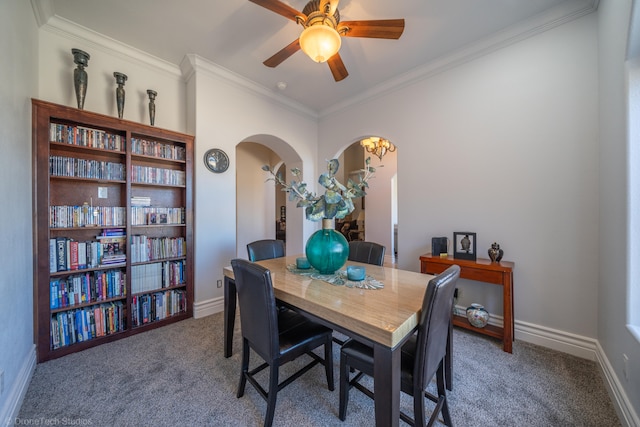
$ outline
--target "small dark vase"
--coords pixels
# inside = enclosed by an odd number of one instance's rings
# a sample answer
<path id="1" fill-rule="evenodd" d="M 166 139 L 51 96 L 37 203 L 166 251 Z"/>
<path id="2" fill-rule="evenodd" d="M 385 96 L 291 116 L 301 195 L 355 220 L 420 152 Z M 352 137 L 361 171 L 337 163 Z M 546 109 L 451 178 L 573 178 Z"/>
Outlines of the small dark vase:
<path id="1" fill-rule="evenodd" d="M 488 255 L 492 262 L 500 262 L 503 256 L 503 251 L 504 250 L 500 249 L 500 245 L 495 242 L 494 242 L 488 250 Z"/>
<path id="2" fill-rule="evenodd" d="M 305 251 L 306 256 L 310 264 L 321 274 L 332 274 L 346 263 L 349 253 L 349 248 L 348 243 L 345 237 L 334 229 L 334 224 L 332 219 L 322 219 L 323 224 L 322 229 L 312 234 L 306 244 Z"/>
<path id="3" fill-rule="evenodd" d="M 153 90 L 149 89 L 148 88 L 147 93 L 149 98 L 149 102 L 148 109 L 149 107 L 150 125 L 154 127 L 155 119 L 155 113 L 156 109 L 155 102 L 154 102 L 157 95 L 157 92 Z"/>
<path id="4" fill-rule="evenodd" d="M 89 54 L 79 49 L 73 48 L 72 53 L 74 57 L 74 63 L 78 66 L 74 71 L 74 85 L 77 101 L 78 109 L 83 109 L 86 93 L 88 82 L 88 76 L 84 68 L 88 66 L 88 61 L 90 58 Z"/>
<path id="5" fill-rule="evenodd" d="M 128 78 L 125 74 L 118 72 L 114 72 L 114 77 L 116 78 L 116 82 L 118 86 L 116 89 L 116 99 L 118 112 L 118 116 L 121 120 L 123 118 L 123 114 L 125 101 L 125 95 L 124 84 Z"/>

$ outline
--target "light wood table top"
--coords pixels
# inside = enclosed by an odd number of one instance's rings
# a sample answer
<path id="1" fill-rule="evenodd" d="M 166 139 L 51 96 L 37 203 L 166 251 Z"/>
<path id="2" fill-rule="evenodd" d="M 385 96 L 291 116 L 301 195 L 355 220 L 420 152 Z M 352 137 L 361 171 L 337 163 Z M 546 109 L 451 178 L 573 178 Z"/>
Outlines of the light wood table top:
<path id="1" fill-rule="evenodd" d="M 366 274 L 383 283 L 385 288 L 376 290 L 353 288 L 335 285 L 303 275 L 296 274 L 287 270 L 287 265 L 294 264 L 299 255 L 256 262 L 270 270 L 276 298 L 359 335 L 386 347 L 393 348 L 402 342 L 417 326 L 426 287 L 432 275 L 348 261 L 344 268 L 350 265 L 362 265 L 366 267 Z M 233 279 L 233 269 L 229 266 L 224 268 L 224 275 Z"/>

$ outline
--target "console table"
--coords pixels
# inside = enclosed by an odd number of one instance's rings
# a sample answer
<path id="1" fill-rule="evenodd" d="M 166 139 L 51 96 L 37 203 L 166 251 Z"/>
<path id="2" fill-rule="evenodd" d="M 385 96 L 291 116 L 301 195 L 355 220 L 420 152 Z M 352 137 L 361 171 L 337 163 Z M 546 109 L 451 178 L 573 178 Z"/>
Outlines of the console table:
<path id="1" fill-rule="evenodd" d="M 420 273 L 439 274 L 453 264 L 459 265 L 461 269 L 460 278 L 495 284 L 503 287 L 503 328 L 488 324 L 483 328 L 478 328 L 471 325 L 465 316 L 453 315 L 453 325 L 503 340 L 503 350 L 512 354 L 512 344 L 514 337 L 513 302 L 513 273 L 514 263 L 506 261 L 492 262 L 488 259 L 479 259 L 475 261 L 456 259 L 451 256 L 444 257 L 434 256 L 430 253 L 420 256 Z"/>

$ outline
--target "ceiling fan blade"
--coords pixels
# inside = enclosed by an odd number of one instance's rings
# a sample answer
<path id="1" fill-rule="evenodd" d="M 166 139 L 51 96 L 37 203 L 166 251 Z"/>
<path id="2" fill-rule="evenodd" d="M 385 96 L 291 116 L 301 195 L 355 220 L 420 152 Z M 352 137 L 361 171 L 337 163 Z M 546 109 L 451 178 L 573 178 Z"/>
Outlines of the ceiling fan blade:
<path id="1" fill-rule="evenodd" d="M 343 21 L 339 23 L 337 30 L 346 37 L 361 37 L 372 38 L 395 39 L 399 39 L 403 32 L 404 28 L 404 19 L 391 19 L 387 20 L 376 20 L 354 21 Z M 346 32 L 342 33 L 342 29 L 346 29 Z"/>
<path id="2" fill-rule="evenodd" d="M 296 17 L 299 16 L 306 20 L 306 15 L 300 12 L 288 5 L 277 0 L 248 0 L 250 1 L 280 15 L 297 23 Z"/>
<path id="3" fill-rule="evenodd" d="M 331 71 L 335 81 L 337 82 L 342 80 L 348 76 L 348 73 L 339 53 L 334 54 L 327 62 Z"/>
<path id="4" fill-rule="evenodd" d="M 299 50 L 300 50 L 300 46 L 299 39 L 295 39 L 294 41 L 284 48 L 282 49 L 271 57 L 264 61 L 263 64 L 267 66 L 272 68 L 277 66 L 281 63 Z"/>

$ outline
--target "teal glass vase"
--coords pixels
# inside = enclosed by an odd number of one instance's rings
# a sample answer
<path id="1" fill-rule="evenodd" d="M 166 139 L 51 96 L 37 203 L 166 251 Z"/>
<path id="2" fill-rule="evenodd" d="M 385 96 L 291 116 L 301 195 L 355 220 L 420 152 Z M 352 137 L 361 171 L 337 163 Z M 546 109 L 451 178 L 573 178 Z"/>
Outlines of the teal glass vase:
<path id="1" fill-rule="evenodd" d="M 306 256 L 310 264 L 314 268 L 321 274 L 332 274 L 346 264 L 349 253 L 349 247 L 346 238 L 339 232 L 334 229 L 332 219 L 323 219 L 322 229 L 317 231 L 311 235 L 306 244 L 305 250 Z"/>

